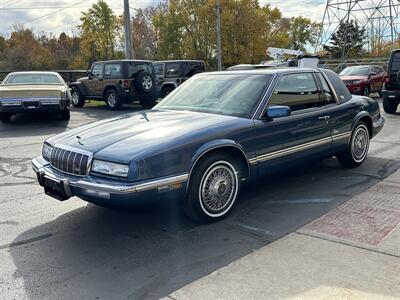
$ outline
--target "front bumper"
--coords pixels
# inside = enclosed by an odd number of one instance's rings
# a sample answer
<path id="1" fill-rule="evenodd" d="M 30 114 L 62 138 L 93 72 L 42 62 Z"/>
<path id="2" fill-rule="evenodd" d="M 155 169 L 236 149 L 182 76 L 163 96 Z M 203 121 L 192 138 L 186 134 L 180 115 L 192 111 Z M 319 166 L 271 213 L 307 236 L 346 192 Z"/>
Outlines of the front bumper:
<path id="1" fill-rule="evenodd" d="M 6 112 L 17 113 L 37 111 L 60 111 L 66 109 L 69 105 L 69 100 L 61 98 L 55 99 L 29 99 L 14 100 L 0 99 L 0 112 Z"/>
<path id="2" fill-rule="evenodd" d="M 159 196 L 165 197 L 168 193 L 168 196 L 179 197 L 185 193 L 188 174 L 182 174 L 140 182 L 133 183 L 90 176 L 81 177 L 69 175 L 56 170 L 50 166 L 49 162 L 41 156 L 32 159 L 32 168 L 38 179 L 39 184 L 44 186 L 46 194 L 60 200 L 66 200 L 72 196 L 76 196 L 84 200 L 98 204 L 119 205 L 139 203 L 143 203 L 155 199 Z M 56 194 L 51 191 L 45 183 L 49 180 L 56 183 L 60 183 L 62 192 Z"/>
<path id="3" fill-rule="evenodd" d="M 359 95 L 363 95 L 364 93 L 365 84 L 358 84 L 356 85 L 346 85 L 351 94 Z"/>

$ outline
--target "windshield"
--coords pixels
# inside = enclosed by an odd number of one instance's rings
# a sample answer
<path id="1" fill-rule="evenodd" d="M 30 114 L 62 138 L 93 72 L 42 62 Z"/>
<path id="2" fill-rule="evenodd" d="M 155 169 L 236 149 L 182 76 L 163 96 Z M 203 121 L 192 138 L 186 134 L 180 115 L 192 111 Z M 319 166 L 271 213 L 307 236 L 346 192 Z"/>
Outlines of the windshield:
<path id="1" fill-rule="evenodd" d="M 186 82 L 162 101 L 156 108 L 179 110 L 185 110 L 218 114 L 243 117 L 250 117 L 263 95 L 273 75 L 264 75 L 232 74 L 226 75 L 214 74 L 206 74 L 208 75 L 194 77 Z"/>
<path id="2" fill-rule="evenodd" d="M 62 84 L 58 76 L 51 74 L 10 74 L 6 80 L 5 80 L 4 84 L 12 85 L 23 84 L 49 84 L 60 85 Z"/>
<path id="3" fill-rule="evenodd" d="M 370 66 L 356 66 L 352 67 L 349 67 L 344 69 L 340 74 L 342 76 L 368 76 L 370 72 Z"/>

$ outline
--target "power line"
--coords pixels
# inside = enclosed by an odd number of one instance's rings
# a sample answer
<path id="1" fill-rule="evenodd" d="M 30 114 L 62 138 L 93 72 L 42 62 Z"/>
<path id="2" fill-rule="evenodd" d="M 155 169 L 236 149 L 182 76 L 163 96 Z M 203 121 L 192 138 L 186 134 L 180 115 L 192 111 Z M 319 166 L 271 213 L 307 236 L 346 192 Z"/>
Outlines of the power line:
<path id="1" fill-rule="evenodd" d="M 27 21 L 24 23 L 31 23 L 43 18 L 53 15 L 65 10 L 66 9 L 74 7 L 84 2 L 87 2 L 87 0 L 82 0 L 84 1 L 79 1 L 79 2 L 69 6 L 63 8 L 53 12 L 41 16 Z"/>

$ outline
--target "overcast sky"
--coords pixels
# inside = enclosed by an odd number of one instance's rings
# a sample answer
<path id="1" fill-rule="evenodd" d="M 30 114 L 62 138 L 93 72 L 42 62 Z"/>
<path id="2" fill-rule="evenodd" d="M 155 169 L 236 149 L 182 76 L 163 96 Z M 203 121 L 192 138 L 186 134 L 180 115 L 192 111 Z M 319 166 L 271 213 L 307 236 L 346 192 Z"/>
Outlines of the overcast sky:
<path id="1" fill-rule="evenodd" d="M 11 26 L 19 22 L 24 23 L 27 27 L 31 27 L 38 31 L 44 31 L 58 34 L 63 31 L 70 33 L 73 28 L 79 23 L 80 12 L 88 9 L 96 0 L 32 0 L 0 0 L 0 33 L 4 36 L 9 36 Z M 284 16 L 300 16 L 308 17 L 317 21 L 321 21 L 326 0 L 260 0 L 260 4 L 269 3 L 273 6 L 277 6 L 283 12 Z M 142 8 L 159 2 L 159 0 L 130 0 L 130 6 L 133 8 Z M 107 2 L 114 10 L 118 14 L 122 14 L 123 0 L 107 0 Z M 134 14 L 133 9 L 130 14 Z"/>

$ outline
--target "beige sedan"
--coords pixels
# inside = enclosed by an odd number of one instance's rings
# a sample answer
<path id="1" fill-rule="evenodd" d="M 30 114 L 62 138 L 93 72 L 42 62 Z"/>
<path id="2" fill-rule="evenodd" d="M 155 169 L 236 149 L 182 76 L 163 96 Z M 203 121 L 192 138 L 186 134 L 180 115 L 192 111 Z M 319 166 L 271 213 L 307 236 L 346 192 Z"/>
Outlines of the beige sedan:
<path id="1" fill-rule="evenodd" d="M 63 120 L 70 120 L 70 114 L 69 107 L 71 98 L 69 89 L 61 76 L 55 72 L 14 72 L 7 75 L 0 85 L 0 120 L 3 122 L 10 122 L 12 114 L 42 111 L 49 111 L 55 113 L 57 117 Z"/>

